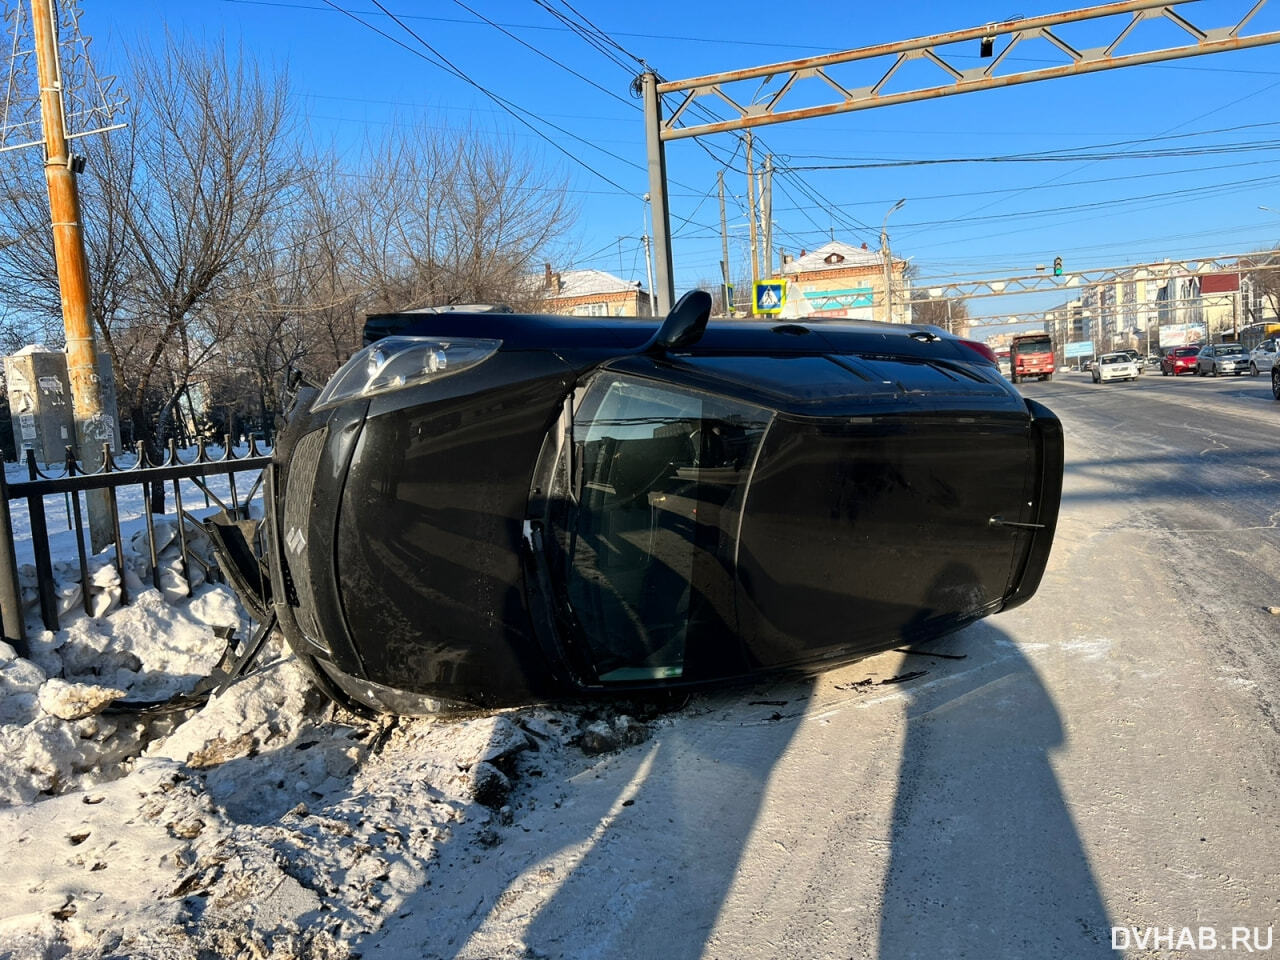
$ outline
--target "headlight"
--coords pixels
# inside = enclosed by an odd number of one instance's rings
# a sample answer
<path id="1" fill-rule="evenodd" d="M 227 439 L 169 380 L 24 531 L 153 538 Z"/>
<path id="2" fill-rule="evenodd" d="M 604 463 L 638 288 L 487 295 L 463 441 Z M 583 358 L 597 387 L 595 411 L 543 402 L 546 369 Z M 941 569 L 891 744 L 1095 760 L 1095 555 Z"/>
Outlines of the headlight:
<path id="1" fill-rule="evenodd" d="M 357 352 L 337 371 L 316 398 L 311 410 L 328 408 L 353 399 L 365 398 L 429 382 L 475 367 L 496 353 L 501 345 L 500 340 L 457 338 L 446 339 L 410 336 L 392 336 L 381 339 Z"/>

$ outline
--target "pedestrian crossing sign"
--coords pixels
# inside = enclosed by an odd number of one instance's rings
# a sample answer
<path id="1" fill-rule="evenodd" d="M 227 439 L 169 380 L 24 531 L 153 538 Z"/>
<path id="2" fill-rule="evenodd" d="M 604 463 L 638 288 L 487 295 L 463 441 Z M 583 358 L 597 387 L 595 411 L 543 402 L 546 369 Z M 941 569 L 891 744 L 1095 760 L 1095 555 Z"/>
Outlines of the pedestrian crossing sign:
<path id="1" fill-rule="evenodd" d="M 786 280 L 781 280 L 758 281 L 754 284 L 753 313 L 765 315 L 777 315 L 782 311 L 786 300 Z"/>

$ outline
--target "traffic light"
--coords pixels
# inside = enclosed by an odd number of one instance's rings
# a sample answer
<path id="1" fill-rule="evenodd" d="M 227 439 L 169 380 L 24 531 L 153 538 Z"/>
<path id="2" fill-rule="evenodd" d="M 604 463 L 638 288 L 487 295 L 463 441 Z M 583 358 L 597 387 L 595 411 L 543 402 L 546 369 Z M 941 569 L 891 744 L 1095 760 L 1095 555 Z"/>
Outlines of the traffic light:
<path id="1" fill-rule="evenodd" d="M 1062 258 L 1059 256 L 1053 260 L 1053 274 L 1060 277 L 1063 273 L 1063 263 Z"/>

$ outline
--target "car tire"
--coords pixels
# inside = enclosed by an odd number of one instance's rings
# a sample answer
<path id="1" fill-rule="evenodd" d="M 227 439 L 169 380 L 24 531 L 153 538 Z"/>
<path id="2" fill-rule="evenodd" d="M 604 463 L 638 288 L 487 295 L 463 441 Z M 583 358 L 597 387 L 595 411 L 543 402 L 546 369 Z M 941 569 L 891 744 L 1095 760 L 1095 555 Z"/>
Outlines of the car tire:
<path id="1" fill-rule="evenodd" d="M 1273 368 L 1271 375 L 1271 381 L 1273 397 L 1278 401 L 1280 401 L 1280 370 Z"/>
<path id="2" fill-rule="evenodd" d="M 1169 372 L 1165 369 L 1162 366 L 1161 371 L 1161 375 L 1166 377 L 1169 376 Z"/>
<path id="3" fill-rule="evenodd" d="M 1255 364 L 1252 361 L 1250 364 L 1249 371 L 1250 375 L 1255 377 L 1259 375 L 1259 371 Z"/>
<path id="4" fill-rule="evenodd" d="M 1220 372 L 1216 366 L 1211 370 L 1211 376 L 1216 377 L 1220 376 Z"/>

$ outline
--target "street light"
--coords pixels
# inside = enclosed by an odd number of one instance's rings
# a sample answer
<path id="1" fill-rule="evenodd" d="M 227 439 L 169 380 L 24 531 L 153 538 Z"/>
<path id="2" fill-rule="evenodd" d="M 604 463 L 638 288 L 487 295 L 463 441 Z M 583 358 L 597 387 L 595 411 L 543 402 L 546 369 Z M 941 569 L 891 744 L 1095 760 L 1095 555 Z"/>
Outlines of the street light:
<path id="1" fill-rule="evenodd" d="M 905 204 L 905 198 L 902 198 L 889 208 L 884 217 L 880 236 L 882 258 L 884 262 L 884 273 L 886 312 L 884 318 L 886 322 L 892 322 L 892 301 L 891 256 L 887 231 L 887 221 L 890 215 Z"/>

